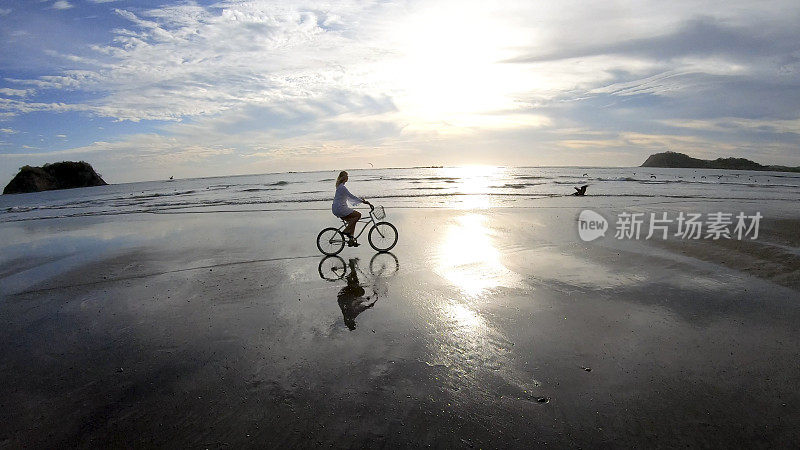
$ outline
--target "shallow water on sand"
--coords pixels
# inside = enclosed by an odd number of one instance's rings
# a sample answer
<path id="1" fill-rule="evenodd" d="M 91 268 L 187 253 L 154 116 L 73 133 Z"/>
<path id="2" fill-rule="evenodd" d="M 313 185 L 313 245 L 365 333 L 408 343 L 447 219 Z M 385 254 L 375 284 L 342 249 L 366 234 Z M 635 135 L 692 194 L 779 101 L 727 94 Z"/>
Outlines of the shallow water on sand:
<path id="1" fill-rule="evenodd" d="M 0 341 L 0 442 L 12 446 L 387 446 L 516 447 L 534 444 L 577 447 L 778 446 L 798 443 L 798 335 L 796 291 L 713 261 L 706 262 L 641 241 L 600 240 L 588 245 L 577 240 L 574 219 L 584 206 L 646 210 L 666 205 L 612 198 L 547 199 L 540 208 L 454 209 L 391 208 L 388 217 L 400 229 L 400 241 L 391 254 L 376 254 L 366 244 L 326 259 L 315 249 L 314 236 L 333 219 L 327 211 L 143 214 L 20 221 L 0 224 L 0 237 L 6 242 L 0 264 Z M 798 221 L 789 201 L 765 209 L 764 242 L 773 242 L 782 236 L 775 219 Z M 674 200 L 668 207 L 704 210 L 721 205 Z M 723 209 L 767 207 L 745 201 L 724 204 Z"/>

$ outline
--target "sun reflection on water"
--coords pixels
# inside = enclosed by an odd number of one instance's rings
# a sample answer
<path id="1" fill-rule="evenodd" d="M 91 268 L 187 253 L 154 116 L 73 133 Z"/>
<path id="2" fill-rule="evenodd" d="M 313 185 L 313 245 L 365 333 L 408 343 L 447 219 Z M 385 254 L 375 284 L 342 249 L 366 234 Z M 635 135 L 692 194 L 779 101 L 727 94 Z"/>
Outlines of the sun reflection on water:
<path id="1" fill-rule="evenodd" d="M 449 303 L 444 311 L 447 316 L 449 316 L 457 327 L 473 330 L 484 326 L 483 319 L 474 311 L 469 308 L 465 305 L 460 303 Z"/>
<path id="2" fill-rule="evenodd" d="M 504 177 L 506 172 L 505 168 L 493 166 L 473 165 L 474 166 L 452 167 L 443 168 L 439 170 L 441 177 L 451 179 L 455 184 L 455 190 L 460 194 L 452 206 L 461 209 L 487 209 L 492 206 L 491 200 L 491 196 L 485 195 L 490 191 L 491 186 L 498 184 L 498 180 Z"/>
<path id="3" fill-rule="evenodd" d="M 506 268 L 501 261 L 501 253 L 492 243 L 492 232 L 486 223 L 489 219 L 486 215 L 475 213 L 460 216 L 448 226 L 443 239 L 438 248 L 438 254 L 436 272 L 462 291 L 467 297 L 476 297 L 488 290 L 499 287 L 513 287 L 519 285 L 520 279 L 518 274 Z"/>

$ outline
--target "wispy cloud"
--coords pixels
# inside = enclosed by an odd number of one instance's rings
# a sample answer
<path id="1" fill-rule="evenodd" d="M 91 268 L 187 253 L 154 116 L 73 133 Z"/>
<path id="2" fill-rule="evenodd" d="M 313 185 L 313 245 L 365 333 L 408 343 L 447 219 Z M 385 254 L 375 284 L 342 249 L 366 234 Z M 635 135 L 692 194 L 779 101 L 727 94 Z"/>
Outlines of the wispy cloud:
<path id="1" fill-rule="evenodd" d="M 30 95 L 36 91 L 29 89 L 20 89 L 0 88 L 0 95 L 11 96 L 22 97 L 26 97 Z"/>
<path id="2" fill-rule="evenodd" d="M 541 54 L 518 56 L 507 62 L 528 63 L 570 59 L 600 55 L 635 55 L 661 61 L 692 56 L 724 56 L 739 60 L 749 60 L 754 57 L 762 58 L 777 55 L 781 56 L 790 54 L 798 49 L 798 45 L 791 37 L 791 30 L 786 27 L 787 23 L 777 27 L 769 27 L 755 20 L 749 25 L 733 25 L 709 16 L 702 16 L 689 19 L 679 24 L 676 28 L 656 36 L 639 37 L 616 42 L 590 43 L 580 46 L 572 46 Z"/>
<path id="3" fill-rule="evenodd" d="M 74 6 L 65 0 L 57 0 L 59 1 L 55 1 L 51 7 L 54 9 L 60 10 L 64 10 L 72 8 Z"/>

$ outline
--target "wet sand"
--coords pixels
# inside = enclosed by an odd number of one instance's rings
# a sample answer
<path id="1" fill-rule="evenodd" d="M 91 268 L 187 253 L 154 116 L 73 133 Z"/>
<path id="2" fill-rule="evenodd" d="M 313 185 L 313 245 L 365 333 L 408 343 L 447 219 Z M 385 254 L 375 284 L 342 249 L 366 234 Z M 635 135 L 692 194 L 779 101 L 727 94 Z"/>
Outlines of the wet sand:
<path id="1" fill-rule="evenodd" d="M 376 255 L 366 244 L 324 261 L 313 243 L 318 230 L 333 223 L 323 211 L 156 214 L 77 218 L 0 224 L 3 255 L 0 261 L 0 447 L 113 446 L 263 447 L 268 445 L 356 447 L 422 446 L 483 448 L 544 445 L 562 447 L 795 447 L 800 445 L 798 254 L 800 214 L 789 204 L 660 203 L 631 200 L 624 205 L 585 197 L 542 201 L 535 207 L 485 210 L 391 209 L 388 218 L 400 229 L 400 241 L 391 254 Z M 763 212 L 762 235 L 756 242 L 618 241 L 608 237 L 588 244 L 578 240 L 575 219 L 586 205 L 600 211 L 709 210 Z"/>

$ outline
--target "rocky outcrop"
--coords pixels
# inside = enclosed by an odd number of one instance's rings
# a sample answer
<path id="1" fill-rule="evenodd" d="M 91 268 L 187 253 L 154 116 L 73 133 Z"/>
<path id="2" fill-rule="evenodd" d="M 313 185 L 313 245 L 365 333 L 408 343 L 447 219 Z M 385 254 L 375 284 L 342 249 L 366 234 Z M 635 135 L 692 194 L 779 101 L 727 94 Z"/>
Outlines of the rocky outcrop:
<path id="1" fill-rule="evenodd" d="M 651 155 L 647 159 L 640 167 L 671 168 L 692 168 L 715 169 L 738 170 L 775 171 L 796 172 L 800 172 L 800 167 L 791 167 L 771 165 L 763 165 L 744 158 L 719 158 L 715 160 L 705 160 L 691 157 L 681 153 L 668 151 Z"/>
<path id="2" fill-rule="evenodd" d="M 78 162 L 65 161 L 51 164 L 46 164 L 41 167 L 24 166 L 5 188 L 2 194 L 10 194 L 36 192 L 48 190 L 65 189 L 93 186 L 108 185 L 95 171 L 90 164 L 82 161 Z"/>

